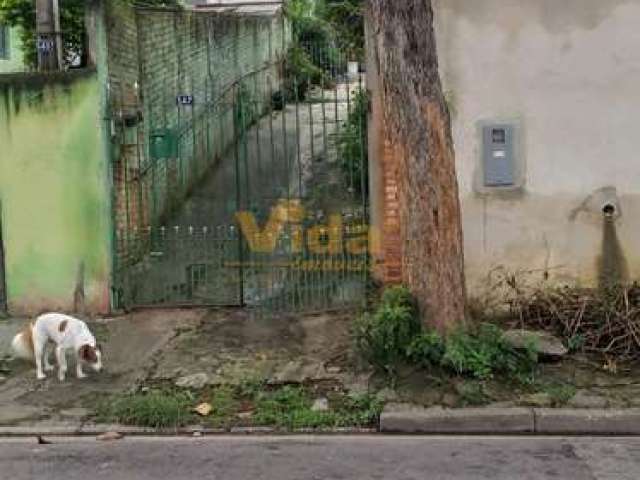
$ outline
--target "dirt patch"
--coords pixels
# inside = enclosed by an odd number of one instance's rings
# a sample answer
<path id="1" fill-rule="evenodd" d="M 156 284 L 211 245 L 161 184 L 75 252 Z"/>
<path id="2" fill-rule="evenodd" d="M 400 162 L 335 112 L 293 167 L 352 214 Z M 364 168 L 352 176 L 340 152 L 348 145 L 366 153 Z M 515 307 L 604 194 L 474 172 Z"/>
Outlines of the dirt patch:
<path id="1" fill-rule="evenodd" d="M 176 379 L 180 377 L 202 373 L 207 375 L 209 384 L 237 384 L 248 379 L 266 380 L 273 383 L 301 383 L 307 381 L 335 380 L 348 384 L 353 383 L 356 376 L 351 355 L 351 338 L 350 334 L 352 315 L 314 315 L 294 317 L 252 315 L 249 311 L 233 310 L 211 312 L 203 319 L 199 328 L 179 336 L 157 357 L 155 370 L 151 374 L 149 380 L 159 382 Z"/>
<path id="2" fill-rule="evenodd" d="M 481 380 L 451 376 L 445 372 L 434 369 L 428 371 L 412 367 L 406 367 L 400 373 L 391 401 L 407 402 L 425 406 L 440 406 L 454 408 L 490 405 L 506 407 L 513 406 L 595 408 L 624 408 L 640 406 L 640 370 L 637 364 L 619 366 L 617 372 L 608 371 L 606 364 L 596 355 L 572 355 L 556 363 L 541 364 L 538 368 L 533 382 L 525 384 L 506 378 L 496 378 Z M 371 379 L 371 388 L 375 390 L 384 389 L 388 384 L 388 379 L 377 375 Z"/>

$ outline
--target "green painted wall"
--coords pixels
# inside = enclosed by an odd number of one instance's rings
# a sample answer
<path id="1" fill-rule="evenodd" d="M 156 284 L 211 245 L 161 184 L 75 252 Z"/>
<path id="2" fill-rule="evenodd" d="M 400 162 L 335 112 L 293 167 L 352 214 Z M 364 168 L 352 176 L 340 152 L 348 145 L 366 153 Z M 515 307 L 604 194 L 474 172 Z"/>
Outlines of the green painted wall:
<path id="1" fill-rule="evenodd" d="M 110 203 L 100 115 L 101 98 L 96 74 L 60 74 L 46 77 L 28 76 L 3 83 L 0 76 L 0 199 L 2 203 L 2 219 L 6 257 L 6 275 L 9 309 L 14 313 L 34 313 L 40 310 L 58 309 L 68 311 L 74 310 L 74 297 L 78 299 L 78 284 L 84 290 L 86 310 L 96 313 L 109 311 L 110 238 Z M 84 280 L 79 282 L 80 273 L 84 267 Z"/>
<path id="2" fill-rule="evenodd" d="M 23 63 L 23 58 L 20 38 L 19 37 L 19 30 L 15 28 L 10 29 L 9 40 L 10 51 L 8 59 L 0 58 L 0 73 L 20 72 L 25 70 L 26 68 Z"/>

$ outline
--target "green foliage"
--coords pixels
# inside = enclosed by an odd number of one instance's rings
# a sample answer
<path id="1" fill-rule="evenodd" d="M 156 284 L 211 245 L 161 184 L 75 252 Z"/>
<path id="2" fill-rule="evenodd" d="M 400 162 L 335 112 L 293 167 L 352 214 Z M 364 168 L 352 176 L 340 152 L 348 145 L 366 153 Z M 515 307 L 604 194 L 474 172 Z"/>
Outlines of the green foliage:
<path id="1" fill-rule="evenodd" d="M 338 148 L 340 164 L 346 186 L 353 188 L 354 192 L 358 194 L 367 194 L 369 185 L 367 135 L 368 137 L 368 95 L 364 89 L 360 89 L 354 93 L 353 107 L 338 137 Z"/>
<path id="2" fill-rule="evenodd" d="M 364 51 L 364 4 L 363 0 L 343 0 L 337 1 L 326 0 L 319 2 L 319 15 L 327 21 L 334 29 L 338 43 L 340 49 L 347 52 L 350 60 L 362 58 Z"/>
<path id="3" fill-rule="evenodd" d="M 517 350 L 504 340 L 503 333 L 499 327 L 491 324 L 482 324 L 478 329 L 457 331 L 444 338 L 438 332 L 422 328 L 418 316 L 418 310 L 415 302 L 409 291 L 401 286 L 385 290 L 378 306 L 374 312 L 363 316 L 355 322 L 355 334 L 356 346 L 365 359 L 377 368 L 393 375 L 400 363 L 405 362 L 425 368 L 442 368 L 457 375 L 483 380 L 490 378 L 497 374 L 504 375 L 524 383 L 531 383 L 537 362 L 537 351 L 533 343 L 523 350 Z"/>
<path id="4" fill-rule="evenodd" d="M 272 425 L 292 429 L 307 428 L 351 426 L 363 426 L 370 425 L 376 421 L 382 409 L 382 403 L 369 395 L 364 395 L 352 397 L 344 396 L 329 403 L 332 408 L 325 411 L 312 411 L 312 399 L 303 388 L 288 386 L 278 390 L 259 394 L 255 401 L 254 422 L 259 425 Z"/>
<path id="5" fill-rule="evenodd" d="M 22 46 L 25 63 L 34 68 L 36 67 L 37 55 L 35 38 L 36 22 L 35 2 L 31 0 L 0 0 L 0 20 L 4 23 L 13 27 L 18 27 L 20 32 L 20 39 Z"/>
<path id="6" fill-rule="evenodd" d="M 542 391 L 550 396 L 551 402 L 552 407 L 560 407 L 566 405 L 568 401 L 574 397 L 576 393 L 576 389 L 574 385 L 566 384 L 553 383 L 542 386 Z"/>
<path id="7" fill-rule="evenodd" d="M 287 16 L 292 22 L 294 37 L 298 42 L 307 43 L 329 47 L 321 56 L 325 58 L 331 58 L 331 49 L 344 52 L 349 56 L 349 60 L 355 60 L 362 57 L 364 50 L 364 6 L 362 0 L 288 0 L 286 7 Z"/>
<path id="8" fill-rule="evenodd" d="M 328 43 L 332 41 L 334 33 L 329 23 L 319 15 L 315 7 L 316 3 L 314 0 L 288 0 L 285 5 L 285 13 L 290 22 L 292 27 L 294 40 L 298 43 L 313 43 L 317 44 Z"/>
<path id="9" fill-rule="evenodd" d="M 288 50 L 287 55 L 285 71 L 285 89 L 284 93 L 277 92 L 278 97 L 274 98 L 274 108 L 278 110 L 282 109 L 287 100 L 300 101 L 305 99 L 310 88 L 314 85 L 324 85 L 326 82 L 325 77 L 325 73 L 321 68 L 314 64 L 308 51 L 304 48 L 298 45 L 294 45 Z"/>
<path id="10" fill-rule="evenodd" d="M 466 381 L 457 387 L 457 389 L 460 396 L 460 406 L 462 407 L 486 405 L 490 401 L 490 397 L 486 394 L 484 383 L 477 381 Z"/>
<path id="11" fill-rule="evenodd" d="M 475 332 L 471 333 L 464 331 L 457 332 L 447 337 L 445 345 L 445 353 L 442 359 L 442 365 L 463 376 L 469 376 L 480 379 L 487 379 L 498 373 L 515 376 L 522 381 L 529 381 L 537 363 L 537 354 L 532 345 L 523 352 L 514 348 L 504 340 L 502 332 L 496 325 L 484 324 Z"/>
<path id="12" fill-rule="evenodd" d="M 441 364 L 446 351 L 444 339 L 436 332 L 424 332 L 414 338 L 407 348 L 406 353 L 408 360 L 413 364 L 426 368 L 437 366 Z"/>
<path id="13" fill-rule="evenodd" d="M 417 315 L 417 305 L 415 299 L 409 290 L 403 286 L 392 286 L 387 288 L 382 292 L 381 299 L 381 304 L 393 307 L 401 307 L 409 309 L 412 315 Z"/>
<path id="14" fill-rule="evenodd" d="M 247 378 L 242 381 L 236 388 L 236 392 L 240 397 L 247 398 L 252 398 L 254 397 L 265 388 L 266 383 L 264 380 L 257 378 Z"/>
<path id="15" fill-rule="evenodd" d="M 574 353 L 582 350 L 586 342 L 584 334 L 577 334 L 570 336 L 567 340 L 567 347 L 570 352 Z"/>
<path id="16" fill-rule="evenodd" d="M 348 396 L 340 392 L 332 393 L 329 399 L 329 409 L 325 411 L 313 411 L 313 397 L 304 387 L 288 386 L 274 390 L 268 388 L 263 381 L 249 380 L 237 386 L 223 386 L 201 391 L 196 394 L 183 391 L 154 389 L 146 393 L 130 394 L 111 398 L 98 406 L 96 420 L 103 422 L 113 422 L 157 428 L 180 427 L 195 421 L 216 427 L 228 427 L 238 423 L 238 412 L 251 412 L 249 420 L 252 424 L 274 426 L 291 429 L 304 428 L 351 426 L 370 426 L 376 422 L 384 405 L 372 395 Z M 207 417 L 196 416 L 192 409 L 201 402 L 208 402 L 214 407 Z"/>
<path id="17" fill-rule="evenodd" d="M 401 287 L 392 287 L 383 294 L 380 304 L 373 314 L 365 314 L 355 324 L 355 337 L 357 350 L 371 363 L 378 368 L 393 374 L 398 363 L 406 357 L 406 351 L 407 347 L 419 333 L 421 328 L 414 303 L 408 291 Z"/>
<path id="18" fill-rule="evenodd" d="M 316 412 L 311 409 L 311 400 L 307 397 L 302 389 L 288 386 L 274 392 L 266 392 L 259 395 L 256 400 L 256 407 L 253 418 L 257 425 L 273 425 L 282 427 L 299 428 L 303 426 L 312 427 L 316 427 L 327 424 L 329 420 L 328 416 L 328 412 Z"/>
<path id="19" fill-rule="evenodd" d="M 303 47 L 312 63 L 325 72 L 333 74 L 345 69 L 345 62 L 344 55 L 350 52 L 346 49 L 350 42 L 341 42 L 346 38 L 357 34 L 350 30 L 346 33 L 337 22 L 341 17 L 337 15 L 330 15 L 329 12 L 334 12 L 334 9 L 327 9 L 323 0 L 288 0 L 285 7 L 286 14 L 292 25 L 294 43 Z M 364 36 L 362 36 L 362 44 L 364 41 Z"/>
<path id="20" fill-rule="evenodd" d="M 186 392 L 153 390 L 142 394 L 132 394 L 110 399 L 104 402 L 98 406 L 97 416 L 99 421 L 108 422 L 113 422 L 158 428 L 185 426 L 194 418 L 191 412 L 192 396 Z"/>
<path id="21" fill-rule="evenodd" d="M 336 423 L 338 426 L 366 426 L 376 423 L 381 413 L 385 403 L 370 394 L 347 395 L 340 397 L 336 402 L 336 410 L 340 413 Z"/>

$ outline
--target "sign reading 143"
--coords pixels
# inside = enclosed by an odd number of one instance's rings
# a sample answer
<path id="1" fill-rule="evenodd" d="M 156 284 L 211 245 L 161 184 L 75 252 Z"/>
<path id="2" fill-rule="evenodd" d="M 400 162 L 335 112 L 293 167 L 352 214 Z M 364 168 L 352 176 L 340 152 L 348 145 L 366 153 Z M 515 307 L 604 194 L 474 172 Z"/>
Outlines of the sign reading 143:
<path id="1" fill-rule="evenodd" d="M 193 95 L 178 95 L 176 100 L 178 105 L 187 106 L 193 105 L 194 101 Z"/>
<path id="2" fill-rule="evenodd" d="M 39 38 L 37 42 L 37 49 L 42 52 L 50 52 L 54 50 L 54 41 L 50 39 Z"/>

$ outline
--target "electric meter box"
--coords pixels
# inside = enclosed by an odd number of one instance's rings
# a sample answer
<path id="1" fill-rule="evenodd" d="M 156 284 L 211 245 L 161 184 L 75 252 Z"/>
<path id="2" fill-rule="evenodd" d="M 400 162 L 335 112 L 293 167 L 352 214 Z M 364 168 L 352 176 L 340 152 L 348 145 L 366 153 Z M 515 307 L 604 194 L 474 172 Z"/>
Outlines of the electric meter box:
<path id="1" fill-rule="evenodd" d="M 514 130 L 513 125 L 497 124 L 483 127 L 483 151 L 484 185 L 487 187 L 506 187 L 515 185 Z"/>

